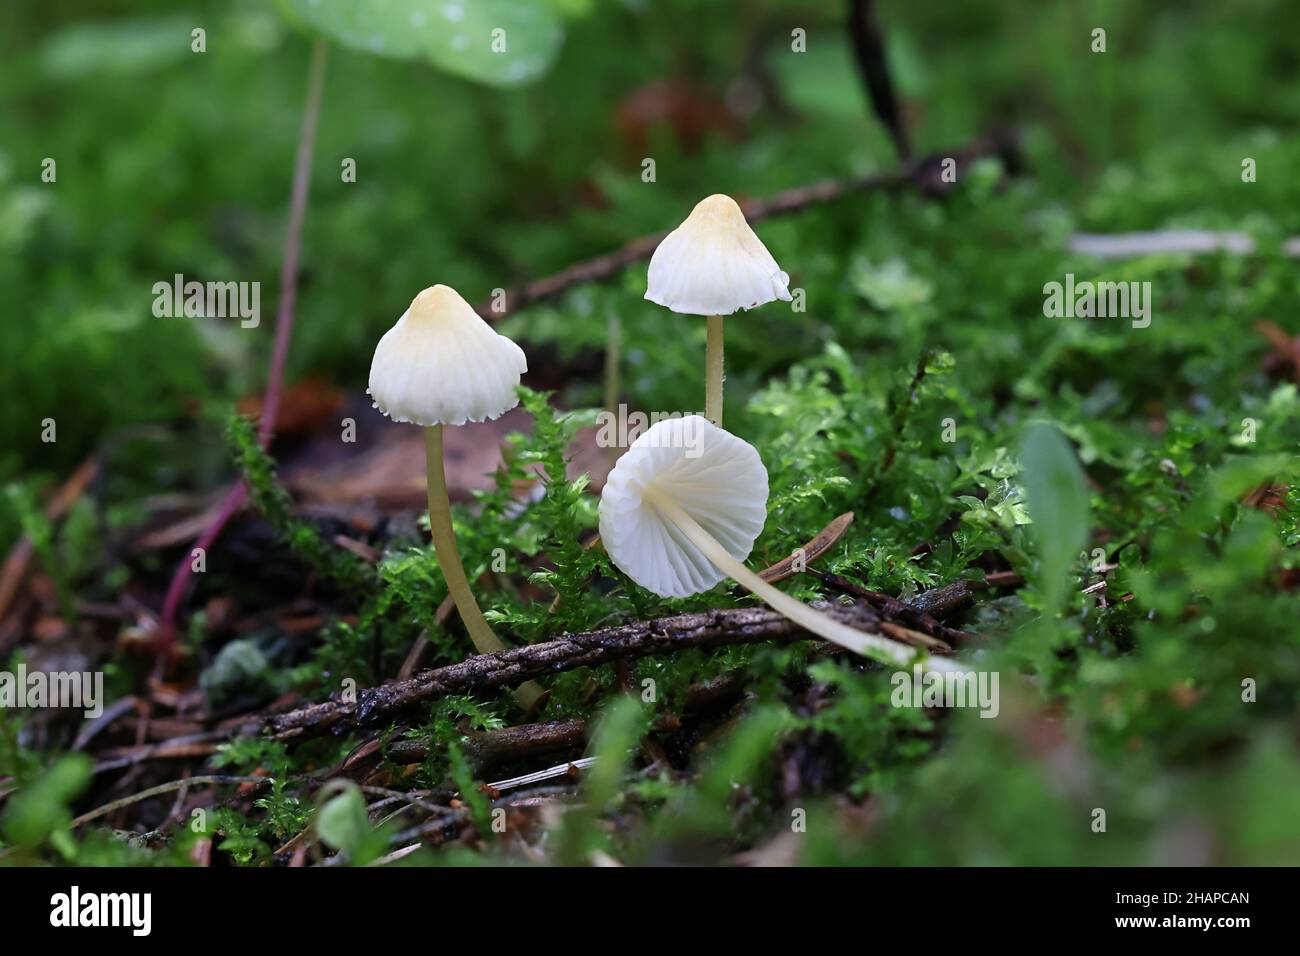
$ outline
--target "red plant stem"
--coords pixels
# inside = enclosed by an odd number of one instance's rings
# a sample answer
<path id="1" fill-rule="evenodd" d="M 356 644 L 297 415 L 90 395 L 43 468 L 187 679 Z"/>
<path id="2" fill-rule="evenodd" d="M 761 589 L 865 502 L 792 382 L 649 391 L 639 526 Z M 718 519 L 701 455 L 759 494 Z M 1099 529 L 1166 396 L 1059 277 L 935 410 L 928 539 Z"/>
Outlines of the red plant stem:
<path id="1" fill-rule="evenodd" d="M 323 90 L 324 72 L 328 46 L 322 38 L 314 42 L 311 58 L 308 91 L 299 137 L 294 169 L 290 212 L 282 264 L 274 346 L 259 430 L 259 443 L 265 448 L 273 434 L 281 395 L 284 371 L 293 329 L 299 268 L 302 228 L 307 206 L 312 156 Z"/>
<path id="2" fill-rule="evenodd" d="M 259 444 L 265 449 L 273 436 L 282 392 L 283 377 L 293 330 L 301 246 L 301 234 L 307 206 L 312 156 L 321 105 L 328 46 L 324 40 L 318 38 L 312 47 L 307 95 L 300 127 L 292 181 L 290 210 L 284 246 L 274 342 L 258 433 Z M 185 594 L 192 566 L 193 550 L 183 556 L 174 573 L 164 600 L 158 631 L 157 646 L 160 667 L 164 666 L 175 639 L 175 618 Z M 232 487 L 213 520 L 195 542 L 194 547 L 205 551 L 213 545 L 230 519 L 241 509 L 247 497 L 247 489 L 242 481 Z"/>

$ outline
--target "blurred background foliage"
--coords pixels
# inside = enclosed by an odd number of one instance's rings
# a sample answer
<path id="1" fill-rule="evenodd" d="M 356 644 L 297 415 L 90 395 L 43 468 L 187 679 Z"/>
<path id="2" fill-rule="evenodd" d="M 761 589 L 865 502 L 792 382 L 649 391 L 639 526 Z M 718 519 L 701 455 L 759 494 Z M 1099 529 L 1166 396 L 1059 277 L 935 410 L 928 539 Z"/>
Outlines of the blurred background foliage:
<path id="1" fill-rule="evenodd" d="M 330 62 L 304 242 L 304 275 L 289 379 L 311 372 L 361 388 L 373 343 L 420 287 L 451 282 L 472 301 L 680 221 L 698 197 L 716 190 L 754 198 L 818 179 L 892 167 L 892 149 L 861 95 L 838 3 L 716 0 L 556 2 L 563 42 L 548 73 L 522 88 L 485 87 L 416 62 L 376 57 L 335 45 Z M 0 409 L 0 476 L 62 472 L 124 424 L 174 421 L 261 386 L 269 350 L 292 155 L 305 88 L 308 43 L 270 4 L 253 0 L 199 4 L 60 0 L 6 5 L 1 13 L 0 282 L 14 315 L 0 330 L 8 398 Z M 1022 271 L 986 263 L 972 272 L 954 256 L 1029 255 L 1075 225 L 1095 230 L 1195 224 L 1252 228 L 1273 235 L 1296 231 L 1300 209 L 1290 128 L 1300 112 L 1288 3 L 1018 3 L 981 1 L 952 5 L 881 3 L 879 13 L 918 152 L 954 146 L 997 126 L 1026 126 L 1036 194 L 1030 223 L 994 206 L 964 218 L 941 206 L 859 202 L 766 226 L 762 234 L 812 297 L 807 331 L 788 335 L 789 316 L 760 311 L 746 318 L 756 334 L 736 337 L 733 384 L 744 388 L 833 335 L 839 290 L 853 263 L 882 265 L 898 257 L 927 284 L 962 286 L 937 290 L 902 334 L 920 338 L 964 307 L 987 321 L 1039 296 Z M 664 408 L 694 368 L 651 369 L 642 352 L 664 336 L 704 332 L 629 296 L 586 289 L 566 302 L 519 317 L 511 332 L 567 353 L 603 344 L 605 311 L 623 312 L 638 402 Z M 263 325 L 250 331 L 222 321 L 154 320 L 151 286 L 175 275 L 262 282 Z M 1251 189 L 1233 188 L 1243 154 L 1260 160 L 1260 181 Z M 1083 40 L 1094 22 L 1107 25 L 1111 51 L 1094 56 Z M 208 32 L 207 54 L 190 53 L 189 30 L 200 23 Z M 860 334 L 899 333 L 897 318 L 885 316 Z M 40 420 L 58 419 L 59 442 L 40 443 Z M 791 53 L 790 30 L 808 30 L 807 53 Z M 58 161 L 57 184 L 39 181 L 44 157 Z M 657 183 L 641 182 L 641 159 L 657 161 Z M 342 182 L 343 158 L 356 160 L 357 182 Z M 633 294 L 644 279 L 636 268 L 623 280 Z"/>
<path id="2" fill-rule="evenodd" d="M 1034 579 L 1015 483 L 1017 437 L 1030 419 L 1051 418 L 1072 441 L 1088 477 L 1093 534 L 1119 566 L 1111 593 L 1133 590 L 1142 610 L 1098 609 L 1078 595 L 1048 635 L 1009 641 L 988 659 L 1032 674 L 1060 710 L 1061 739 L 1042 740 L 1006 681 L 1003 720 L 956 717 L 942 756 L 918 765 L 928 746 L 880 688 L 831 663 L 813 665 L 840 696 L 803 726 L 840 735 L 853 762 L 853 792 L 875 791 L 892 822 L 870 842 L 844 838 L 851 815 L 809 825 L 805 859 L 821 862 L 1293 862 L 1300 857 L 1296 744 L 1300 670 L 1295 591 L 1276 591 L 1274 575 L 1297 566 L 1295 518 L 1239 507 L 1242 490 L 1294 476 L 1300 417 L 1296 388 L 1266 373 L 1257 317 L 1299 333 L 1297 267 L 1277 250 L 1300 230 L 1299 10 L 1290 0 L 882 3 L 876 7 L 916 153 L 945 150 L 999 127 L 1019 131 L 1026 174 L 1008 179 L 994 159 L 965 168 L 951 197 L 860 195 L 757 228 L 808 300 L 804 315 L 769 306 L 729 322 L 728 425 L 760 447 L 773 477 L 773 516 L 755 559 L 784 555 L 839 510 L 859 510 L 854 536 L 830 567 L 899 595 L 977 573 L 976 557 L 991 550 Z M 95 449 L 115 448 L 138 492 L 213 486 L 229 474 L 220 412 L 262 386 L 270 349 L 289 181 L 310 53 L 302 3 L 49 0 L 0 8 L 0 297 L 10 311 L 1 328 L 0 479 L 40 494 Z M 538 62 L 505 78 L 332 44 L 313 173 L 290 380 L 316 374 L 352 392 L 363 390 L 372 347 L 421 287 L 446 281 L 474 302 L 677 223 L 709 192 L 755 199 L 817 180 L 893 169 L 898 157 L 863 95 L 838 3 L 785 0 L 536 0 Z M 643 267 L 518 312 L 502 328 L 529 351 L 533 380 L 556 387 L 561 407 L 598 405 L 607 321 L 622 319 L 625 396 L 638 408 L 676 410 L 698 400 L 704 324 L 645 303 Z M 1187 227 L 1245 230 L 1260 242 L 1260 255 L 1095 262 L 1066 252 L 1069 234 Z M 1043 319 L 1041 286 L 1065 275 L 1154 282 L 1154 323 Z M 153 318 L 151 287 L 173 277 L 262 282 L 262 323 Z M 876 468 L 895 405 L 922 354 L 933 364 L 890 473 Z M 1043 597 L 1033 589 L 983 605 L 972 627 L 1011 632 Z M 702 812 L 694 824 L 669 814 L 640 851 L 649 860 L 693 826 L 709 838 L 733 825 Z M 1141 839 L 1096 839 L 1077 805 L 1113 807 L 1111 821 Z M 957 499 L 967 511 L 953 540 L 918 558 L 909 550 L 947 521 Z M 1240 704 L 1240 675 L 1255 674 L 1271 691 L 1251 712 Z M 0 543 L 11 543 L 29 506 L 0 509 Z M 778 672 L 793 651 L 749 654 L 749 665 Z M 1237 438 L 1244 417 L 1261 422 L 1257 444 Z M 207 29 L 207 53 L 189 52 L 192 27 Z M 57 159 L 58 183 L 40 182 L 43 158 Z M 1095 26 L 1107 29 L 1107 53 L 1088 50 Z M 955 446 L 939 437 L 944 417 L 960 423 Z M 1258 182 L 1241 183 L 1242 158 L 1257 160 Z M 58 443 L 39 440 L 45 417 L 58 421 Z M 792 29 L 807 30 L 807 52 L 791 52 Z M 691 802 L 646 784 L 645 799 Z M 767 755 L 744 738 L 746 767 Z M 645 157 L 656 160 L 656 182 L 641 180 Z"/>

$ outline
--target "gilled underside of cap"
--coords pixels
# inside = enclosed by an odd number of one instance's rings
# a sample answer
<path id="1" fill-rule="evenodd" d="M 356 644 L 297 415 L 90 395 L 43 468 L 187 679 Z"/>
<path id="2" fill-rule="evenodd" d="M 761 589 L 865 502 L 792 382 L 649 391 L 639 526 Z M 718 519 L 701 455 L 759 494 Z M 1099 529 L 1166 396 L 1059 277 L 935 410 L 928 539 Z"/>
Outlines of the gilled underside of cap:
<path id="1" fill-rule="evenodd" d="M 754 447 L 698 416 L 661 421 L 640 436 L 620 458 L 606 481 L 599 507 L 599 529 L 603 544 L 613 563 L 641 586 L 663 597 L 683 597 L 706 591 L 726 577 L 645 496 L 646 489 L 652 487 L 685 511 L 739 561 L 746 559 L 765 523 L 768 492 L 767 473 Z"/>
<path id="2" fill-rule="evenodd" d="M 738 310 L 753 308 L 778 299 L 791 300 L 788 277 L 746 221 L 738 205 L 728 196 L 714 195 L 700 202 L 685 221 L 659 244 L 650 261 L 646 299 L 680 313 L 706 315 L 730 315 Z"/>
<path id="3" fill-rule="evenodd" d="M 494 419 L 519 403 L 515 389 L 528 366 L 524 353 L 514 342 L 491 329 L 458 293 L 446 286 L 435 286 L 421 292 L 391 330 L 383 336 L 374 352 L 368 390 L 379 410 L 396 421 L 428 426 L 440 424 L 457 425 Z"/>

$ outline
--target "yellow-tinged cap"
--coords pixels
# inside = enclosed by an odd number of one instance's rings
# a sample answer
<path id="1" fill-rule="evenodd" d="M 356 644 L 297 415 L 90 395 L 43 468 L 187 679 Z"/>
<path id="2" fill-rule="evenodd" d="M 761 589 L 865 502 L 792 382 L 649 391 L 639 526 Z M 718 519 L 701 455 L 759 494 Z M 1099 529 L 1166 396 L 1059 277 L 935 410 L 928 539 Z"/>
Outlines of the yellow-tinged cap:
<path id="1" fill-rule="evenodd" d="M 396 421 L 428 426 L 438 424 L 456 425 L 494 419 L 518 403 L 516 388 L 527 365 L 525 354 L 514 342 L 493 330 L 453 288 L 438 284 L 420 292 L 394 326 L 382 337 L 375 350 L 367 389 L 380 411 Z"/>
<path id="2" fill-rule="evenodd" d="M 738 204 L 727 195 L 715 194 L 699 202 L 685 221 L 659 244 L 650 260 L 646 299 L 680 313 L 704 315 L 727 315 L 779 299 L 790 300 L 789 278 L 748 224 Z"/>

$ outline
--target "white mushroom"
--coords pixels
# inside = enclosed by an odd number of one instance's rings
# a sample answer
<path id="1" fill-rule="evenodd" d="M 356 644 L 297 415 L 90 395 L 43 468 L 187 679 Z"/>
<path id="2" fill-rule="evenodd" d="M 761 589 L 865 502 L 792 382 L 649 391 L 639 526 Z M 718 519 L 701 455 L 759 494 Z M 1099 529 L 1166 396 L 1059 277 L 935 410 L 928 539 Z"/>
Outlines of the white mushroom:
<path id="1" fill-rule="evenodd" d="M 684 532 L 646 500 L 663 489 L 737 561 L 747 557 L 766 520 L 767 472 L 753 446 L 698 416 L 662 420 L 641 435 L 619 459 L 605 485 L 599 507 L 601 540 L 614 563 L 642 586 L 663 597 L 685 597 L 707 590 L 728 577 L 687 541 Z"/>
<path id="2" fill-rule="evenodd" d="M 743 564 L 764 525 L 768 492 L 767 473 L 754 447 L 697 415 L 659 421 L 639 437 L 619 459 L 604 485 L 599 508 L 599 535 L 612 562 L 639 585 L 663 597 L 681 597 L 701 593 L 728 576 L 801 627 L 857 653 L 892 665 L 905 666 L 920 660 L 934 670 L 955 670 L 957 665 L 941 658 L 925 658 L 904 644 L 846 626 L 772 586 Z"/>
<path id="3" fill-rule="evenodd" d="M 519 403 L 516 388 L 528 365 L 524 353 L 514 342 L 493 330 L 453 288 L 437 284 L 420 292 L 395 325 L 382 337 L 374 353 L 368 390 L 381 412 L 396 421 L 431 426 L 446 424 L 455 426 L 494 419 Z"/>
<path id="4" fill-rule="evenodd" d="M 422 290 L 396 324 L 380 339 L 372 362 L 368 390 L 380 411 L 396 421 L 426 426 L 426 460 L 430 526 L 433 543 L 451 595 L 473 643 L 481 654 L 506 649 L 484 618 L 470 588 L 455 542 L 445 476 L 442 427 L 495 419 L 518 403 L 517 387 L 527 367 L 525 353 L 513 342 L 492 329 L 455 290 L 441 284 Z M 541 694 L 541 687 L 530 681 L 515 691 L 521 702 L 530 707 Z"/>
<path id="5" fill-rule="evenodd" d="M 790 300 L 789 279 L 749 225 L 737 203 L 727 195 L 715 194 L 697 204 L 688 218 L 658 245 L 649 264 L 646 299 L 680 313 L 708 316 L 706 367 L 706 416 L 716 424 L 721 425 L 724 372 L 723 316 L 781 299 Z"/>

